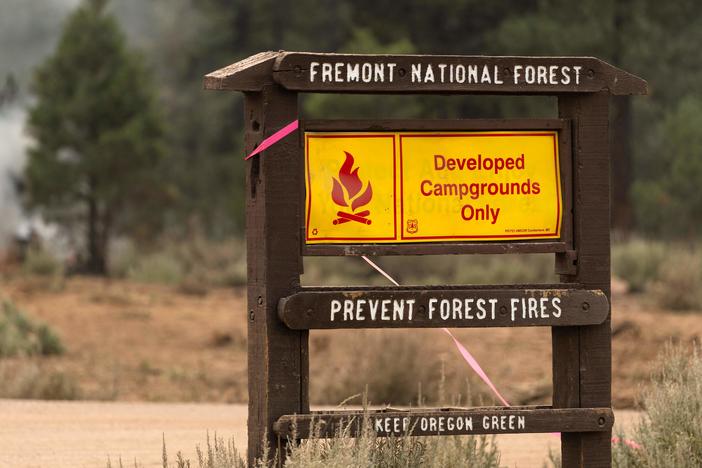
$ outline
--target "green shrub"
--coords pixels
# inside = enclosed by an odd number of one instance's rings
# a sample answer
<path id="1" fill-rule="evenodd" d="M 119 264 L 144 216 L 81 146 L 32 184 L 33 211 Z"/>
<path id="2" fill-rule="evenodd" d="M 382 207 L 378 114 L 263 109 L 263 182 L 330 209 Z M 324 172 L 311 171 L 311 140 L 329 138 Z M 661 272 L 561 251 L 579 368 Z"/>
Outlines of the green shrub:
<path id="1" fill-rule="evenodd" d="M 24 273 L 40 276 L 55 278 L 64 276 L 65 272 L 64 265 L 56 257 L 46 250 L 39 248 L 30 248 L 27 252 L 22 266 Z"/>
<path id="2" fill-rule="evenodd" d="M 182 282 L 185 276 L 185 272 L 182 265 L 175 256 L 167 252 L 158 252 L 149 255 L 145 255 L 137 259 L 135 264 L 130 267 L 127 271 L 127 277 L 131 280 L 146 283 L 157 283 L 174 285 Z"/>
<path id="3" fill-rule="evenodd" d="M 56 355 L 64 352 L 64 348 L 59 337 L 48 325 L 32 319 L 10 302 L 6 301 L 1 304 L 0 317 L 0 357 L 7 357 L 19 355 L 27 356 L 36 355 Z"/>
<path id="4" fill-rule="evenodd" d="M 613 274 L 627 282 L 631 292 L 643 292 L 649 284 L 658 279 L 659 272 L 662 264 L 671 251 L 664 243 L 639 239 L 632 239 L 625 242 L 616 242 L 612 248 L 612 268 Z"/>
<path id="5" fill-rule="evenodd" d="M 637 468 L 641 467 L 660 468 L 668 467 L 685 468 L 702 467 L 702 397 L 702 356 L 698 347 L 691 355 L 681 347 L 668 347 L 660 358 L 650 386 L 645 392 L 643 398 L 645 414 L 642 420 L 629 437 L 642 448 L 631 447 L 631 444 L 615 443 L 613 455 L 614 466 L 622 468 Z"/>
<path id="6" fill-rule="evenodd" d="M 693 250 L 686 251 L 681 249 L 670 254 L 663 263 L 657 281 L 652 284 L 651 293 L 661 307 L 672 310 L 702 310 L 702 256 L 699 251 Z"/>
<path id="7" fill-rule="evenodd" d="M 699 468 L 702 464 L 702 393 L 702 357 L 700 348 L 695 348 L 691 355 L 682 348 L 669 346 L 659 358 L 651 383 L 643 396 L 643 401 L 645 412 L 641 421 L 629 436 L 620 432 L 613 438 L 612 455 L 612 466 L 616 468 Z M 549 456 L 544 466 L 561 467 L 561 453 L 549 451 Z"/>
<path id="8" fill-rule="evenodd" d="M 132 247 L 126 244 L 114 249 L 110 270 L 111 274 L 140 282 L 169 284 L 178 286 L 181 291 L 187 294 L 201 295 L 206 293 L 209 287 L 240 286 L 246 284 L 247 267 L 245 246 L 243 239 L 231 239 L 226 241 L 214 242 L 198 237 L 189 241 L 163 241 L 158 250 L 140 254 Z"/>

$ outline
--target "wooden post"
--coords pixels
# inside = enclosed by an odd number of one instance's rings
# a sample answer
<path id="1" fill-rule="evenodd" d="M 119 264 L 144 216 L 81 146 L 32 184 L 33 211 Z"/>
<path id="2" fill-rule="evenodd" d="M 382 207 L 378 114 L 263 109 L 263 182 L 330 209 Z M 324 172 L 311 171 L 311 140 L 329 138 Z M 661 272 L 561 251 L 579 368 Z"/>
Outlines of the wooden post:
<path id="1" fill-rule="evenodd" d="M 292 135 L 247 162 L 246 189 L 246 222 L 248 290 L 248 377 L 249 381 L 248 462 L 251 467 L 255 459 L 262 456 L 266 443 L 272 451 L 270 457 L 277 455 L 284 459 L 284 441 L 279 441 L 271 429 L 274 422 L 284 414 L 309 413 L 308 392 L 308 332 L 288 329 L 278 318 L 277 305 L 280 298 L 291 294 L 298 289 L 302 267 L 300 228 L 301 211 L 299 189 L 303 184 L 298 138 Z M 245 93 L 246 151 L 250 151 L 266 137 L 297 117 L 297 93 L 285 90 L 275 84 L 268 83 L 258 92 Z"/>
<path id="2" fill-rule="evenodd" d="M 609 94 L 601 92 L 590 94 L 577 94 L 559 97 L 559 117 L 573 120 L 574 143 L 574 243 L 578 253 L 575 275 L 562 275 L 562 281 L 577 284 L 586 289 L 600 289 L 610 298 L 610 153 L 608 133 L 608 114 Z M 553 328 L 553 408 L 583 407 L 611 407 L 611 310 L 603 324 L 578 327 Z M 611 430 L 594 433 L 563 433 L 561 442 L 563 467 L 611 467 Z"/>
<path id="3" fill-rule="evenodd" d="M 378 409 L 370 414 L 387 424 L 377 426 L 380 436 L 399 435 L 393 428 L 408 421 L 425 421 L 429 418 L 465 418 L 455 434 L 561 431 L 563 467 L 611 467 L 611 335 L 610 278 L 610 153 L 608 134 L 609 97 L 647 93 L 647 82 L 592 57 L 518 57 L 325 54 L 280 51 L 260 53 L 206 75 L 205 88 L 245 92 L 246 153 L 268 136 L 298 118 L 297 92 L 491 94 L 540 95 L 558 96 L 560 120 L 448 121 L 309 121 L 306 131 L 388 131 L 467 130 L 527 129 L 559 131 L 560 176 L 565 180 L 562 195 L 563 223 L 559 238 L 514 237 L 506 240 L 485 242 L 465 237 L 459 242 L 400 243 L 382 244 L 358 242 L 371 237 L 348 238 L 349 243 L 305 243 L 309 226 L 305 226 L 304 163 L 298 134 L 288 136 L 247 163 L 248 363 L 249 382 L 248 459 L 250 465 L 270 447 L 269 457 L 285 458 L 285 441 L 278 438 L 291 435 L 293 421 L 303 422 L 298 436 L 307 436 L 312 418 L 323 418 L 330 428 L 358 412 L 325 412 L 312 414 L 309 410 L 308 330 L 320 328 L 423 327 L 447 326 L 430 315 L 424 317 L 427 296 L 457 299 L 477 299 L 487 296 L 503 304 L 490 326 L 553 326 L 553 408 L 528 407 L 398 411 Z M 328 289 L 299 287 L 303 255 L 366 255 L 509 253 L 555 253 L 560 285 L 512 285 L 453 288 Z M 350 295 L 418 301 L 415 319 L 393 318 L 394 323 L 342 323 L 329 318 L 330 303 Z M 558 294 L 567 310 L 546 317 L 507 319 L 508 302 L 527 296 L 545 298 Z M 517 426 L 473 427 L 472 418 L 517 418 Z M 479 78 L 465 80 L 465 70 L 483 70 Z M 486 327 L 486 323 L 458 321 L 453 326 Z M 423 435 L 443 435 L 443 431 L 420 426 Z M 439 80 L 431 70 L 441 70 Z M 449 65 L 449 80 L 443 77 Z"/>

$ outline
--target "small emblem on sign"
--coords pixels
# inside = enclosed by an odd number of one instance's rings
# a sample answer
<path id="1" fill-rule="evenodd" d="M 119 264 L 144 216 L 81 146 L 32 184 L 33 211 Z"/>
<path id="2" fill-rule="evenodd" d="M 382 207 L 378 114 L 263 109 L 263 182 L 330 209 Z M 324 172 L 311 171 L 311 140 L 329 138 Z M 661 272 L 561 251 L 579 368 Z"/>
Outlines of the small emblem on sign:
<path id="1" fill-rule="evenodd" d="M 344 151 L 346 158 L 339 171 L 339 179 L 332 177 L 333 185 L 331 196 L 334 203 L 342 207 L 350 208 L 350 212 L 341 210 L 336 213 L 337 218 L 332 221 L 334 225 L 350 222 L 357 222 L 366 225 L 371 225 L 369 209 L 357 211 L 371 201 L 373 194 L 370 181 L 366 186 L 365 190 L 363 190 L 363 182 L 358 175 L 359 168 L 353 168 L 354 164 L 354 157 L 348 152 Z"/>
<path id="2" fill-rule="evenodd" d="M 416 219 L 409 219 L 408 218 L 407 223 L 406 231 L 411 234 L 414 234 L 418 232 L 418 220 Z"/>

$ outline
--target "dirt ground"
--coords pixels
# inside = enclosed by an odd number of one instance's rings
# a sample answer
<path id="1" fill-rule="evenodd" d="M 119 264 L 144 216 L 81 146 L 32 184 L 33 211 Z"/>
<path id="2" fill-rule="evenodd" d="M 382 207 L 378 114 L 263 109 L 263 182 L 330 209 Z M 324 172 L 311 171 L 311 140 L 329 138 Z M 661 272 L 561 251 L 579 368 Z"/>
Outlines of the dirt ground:
<path id="1" fill-rule="evenodd" d="M 215 289 L 196 295 L 172 287 L 131 283 L 126 281 L 83 278 L 69 278 L 61 285 L 48 285 L 38 278 L 20 278 L 0 281 L 0 296 L 13 300 L 20 308 L 47 322 L 60 333 L 68 351 L 62 356 L 32 360 L 32 364 L 47 372 L 62 372 L 77 382 L 82 399 L 96 400 L 242 403 L 246 401 L 246 322 L 243 290 Z M 615 408 L 634 408 L 641 387 L 648 379 L 656 356 L 668 341 L 687 343 L 699 341 L 702 334 L 701 315 L 674 313 L 658 310 L 637 296 L 627 294 L 621 284 L 615 282 L 613 301 L 613 398 Z M 514 404 L 548 403 L 550 399 L 551 371 L 550 331 L 544 328 L 458 329 L 455 334 L 475 356 L 501 392 Z M 311 367 L 313 403 L 328 403 L 320 393 L 320 383 L 335 379 L 341 365 L 330 361 L 353 363 L 355 331 L 312 333 Z M 427 353 L 441 353 L 455 373 L 471 374 L 448 339 L 436 330 L 378 331 L 381 341 L 369 341 L 382 348 L 385 338 L 397 333 L 411 333 L 421 350 L 426 342 Z M 22 359 L 5 359 L 1 364 L 6 370 L 20 369 L 28 363 Z"/>
<path id="2" fill-rule="evenodd" d="M 233 438 L 237 447 L 246 448 L 246 409 L 245 405 L 100 402 L 57 402 L 14 400 L 0 400 L 0 468 L 105 468 L 108 458 L 114 466 L 119 466 L 120 457 L 126 466 L 132 466 L 136 459 L 139 467 L 162 467 L 162 444 L 165 439 L 169 462 L 173 462 L 178 451 L 196 463 L 195 445 L 204 446 L 207 434 Z M 523 468 L 542 467 L 550 449 L 558 450 L 558 437 L 551 434 L 512 434 L 495 437 L 501 453 L 502 466 Z M 617 411 L 616 416 L 617 426 L 628 430 L 639 417 L 635 411 Z"/>

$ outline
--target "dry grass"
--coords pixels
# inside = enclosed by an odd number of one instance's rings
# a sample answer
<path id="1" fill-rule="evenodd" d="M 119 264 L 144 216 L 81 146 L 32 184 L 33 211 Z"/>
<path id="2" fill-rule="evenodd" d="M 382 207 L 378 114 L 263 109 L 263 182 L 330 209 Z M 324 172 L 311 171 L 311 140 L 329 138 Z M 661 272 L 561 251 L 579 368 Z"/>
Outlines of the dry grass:
<path id="1" fill-rule="evenodd" d="M 0 398 L 40 399 L 45 400 L 75 400 L 81 398 L 82 394 L 78 381 L 73 374 L 58 370 L 46 369 L 34 360 L 16 360 L 11 362 L 0 362 Z"/>
<path id="2" fill-rule="evenodd" d="M 477 388 L 475 397 L 485 401 L 492 401 L 491 397 L 460 359 L 452 355 L 449 340 L 436 330 L 354 330 L 353 333 L 341 332 L 331 332 L 312 335 L 312 364 L 313 368 L 311 393 L 314 403 L 336 405 L 352 396 L 367 393 L 373 404 L 415 405 L 438 403 L 446 393 L 466 401 L 471 398 L 471 388 Z"/>
<path id="3" fill-rule="evenodd" d="M 500 467 L 500 453 L 494 442 L 494 436 L 467 436 L 415 437 L 408 433 L 399 437 L 377 438 L 367 415 L 362 422 L 361 432 L 358 437 L 351 436 L 352 422 L 340 427 L 332 438 L 320 438 L 318 434 L 313 434 L 311 438 L 287 445 L 285 468 L 434 468 L 454 467 L 495 468 Z M 216 435 L 211 440 L 208 433 L 205 446 L 196 448 L 197 460 L 191 461 L 178 452 L 173 463 L 169 459 L 164 438 L 162 461 L 164 468 L 245 468 L 246 464 L 232 439 L 226 440 Z M 265 452 L 263 458 L 255 463 L 255 468 L 266 468 L 278 465 L 277 460 L 265 461 L 270 456 Z"/>
<path id="4" fill-rule="evenodd" d="M 376 262 L 402 284 L 481 284 L 546 283 L 556 281 L 553 256 L 545 254 L 527 254 L 522 255 L 428 256 L 394 256 L 374 258 Z M 302 279 L 304 285 L 334 286 L 339 285 L 386 285 L 387 281 L 360 258 L 308 257 L 305 260 L 305 273 Z"/>
<path id="5" fill-rule="evenodd" d="M 689 244 L 669 243 L 634 238 L 625 242 L 615 243 L 612 250 L 612 261 L 613 273 L 627 282 L 631 292 L 638 293 L 644 292 L 662 308 L 677 311 L 702 311 L 702 248 L 696 243 Z"/>
<path id="6" fill-rule="evenodd" d="M 702 311 L 702 254 L 698 249 L 690 250 L 681 249 L 670 253 L 661 266 L 657 280 L 652 284 L 651 293 L 660 306 L 669 310 L 682 311 Z"/>
<path id="7" fill-rule="evenodd" d="M 230 239 L 226 241 L 216 242 L 207 241 L 200 237 L 196 237 L 187 242 L 164 241 L 158 250 L 140 253 L 131 248 L 123 246 L 111 262 L 111 274 L 116 277 L 126 277 L 135 282 L 174 285 L 179 286 L 183 293 L 197 295 L 205 295 L 210 288 L 229 286 L 240 286 L 246 283 L 246 254 L 244 242 L 240 239 Z"/>

